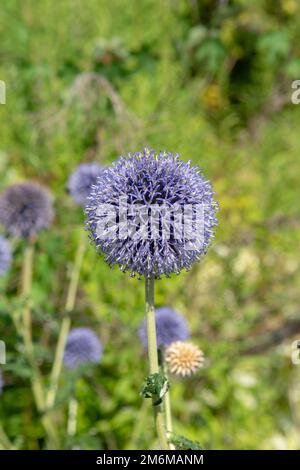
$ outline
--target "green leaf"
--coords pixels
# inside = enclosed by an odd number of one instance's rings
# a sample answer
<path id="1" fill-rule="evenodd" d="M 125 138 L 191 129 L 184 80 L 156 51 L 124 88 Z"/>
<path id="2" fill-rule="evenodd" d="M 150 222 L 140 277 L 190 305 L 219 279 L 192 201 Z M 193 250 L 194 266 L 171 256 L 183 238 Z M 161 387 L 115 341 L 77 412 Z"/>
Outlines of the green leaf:
<path id="1" fill-rule="evenodd" d="M 189 440 L 189 439 L 183 436 L 172 434 L 170 441 L 176 448 L 176 450 L 203 450 L 200 444 L 196 441 Z"/>
<path id="2" fill-rule="evenodd" d="M 162 399 L 167 392 L 169 388 L 169 383 L 166 377 L 159 373 L 150 374 L 146 379 L 141 391 L 141 395 L 145 398 L 154 398 L 154 406 L 161 404 Z"/>
<path id="3" fill-rule="evenodd" d="M 210 37 L 204 40 L 201 45 L 198 49 L 196 55 L 196 59 L 199 64 L 204 64 L 208 72 L 215 73 L 221 65 L 226 57 L 226 51 L 221 41 L 217 38 Z"/>
<path id="4" fill-rule="evenodd" d="M 288 56 L 289 51 L 290 47 L 290 38 L 288 32 L 284 30 L 270 32 L 262 36 L 259 40 L 259 47 L 262 52 L 267 63 L 271 65 L 275 63 L 279 60 L 284 58 Z"/>

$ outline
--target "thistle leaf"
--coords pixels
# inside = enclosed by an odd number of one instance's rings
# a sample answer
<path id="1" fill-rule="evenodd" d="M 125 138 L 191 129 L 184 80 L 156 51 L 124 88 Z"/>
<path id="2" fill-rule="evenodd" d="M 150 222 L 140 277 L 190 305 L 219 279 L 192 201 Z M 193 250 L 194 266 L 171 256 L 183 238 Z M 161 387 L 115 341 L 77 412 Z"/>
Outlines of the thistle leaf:
<path id="1" fill-rule="evenodd" d="M 167 392 L 169 388 L 169 383 L 166 377 L 159 373 L 155 373 L 150 375 L 146 378 L 141 390 L 141 395 L 145 398 L 154 398 L 154 407 L 162 403 L 162 399 Z"/>

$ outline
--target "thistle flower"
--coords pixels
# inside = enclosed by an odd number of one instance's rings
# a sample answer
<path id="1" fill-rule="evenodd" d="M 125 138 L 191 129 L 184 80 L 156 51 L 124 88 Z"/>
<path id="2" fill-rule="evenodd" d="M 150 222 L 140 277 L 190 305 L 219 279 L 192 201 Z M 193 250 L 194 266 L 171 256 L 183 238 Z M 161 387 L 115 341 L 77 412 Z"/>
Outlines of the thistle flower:
<path id="1" fill-rule="evenodd" d="M 171 372 L 176 375 L 187 376 L 195 373 L 199 368 L 203 367 L 204 361 L 204 355 L 202 351 L 195 345 L 188 342 L 184 342 L 178 341 L 169 345 L 165 352 L 165 360 L 168 365 Z"/>
<path id="2" fill-rule="evenodd" d="M 78 166 L 75 170 L 70 176 L 68 182 L 67 189 L 78 205 L 85 206 L 92 187 L 95 183 L 96 185 L 97 177 L 102 173 L 103 169 L 98 163 L 94 162 L 92 163 L 82 164 Z"/>
<path id="3" fill-rule="evenodd" d="M 37 183 L 31 182 L 24 182 L 26 183 L 14 184 L 7 188 L 0 199 L 0 222 L 5 228 L 10 235 L 23 238 L 29 238 L 43 229 L 47 228 L 51 223 L 54 215 L 51 198 L 47 190 Z"/>
<path id="4" fill-rule="evenodd" d="M 73 328 L 69 333 L 66 344 L 65 348 L 63 361 L 66 367 L 70 369 L 74 369 L 83 364 L 90 363 L 98 363 L 102 356 L 102 351 L 103 351 L 101 343 L 98 337 L 94 331 L 89 328 L 82 327 L 80 328 Z"/>
<path id="5" fill-rule="evenodd" d="M 183 341 L 189 338 L 189 331 L 187 322 L 185 318 L 180 314 L 168 307 L 163 307 L 156 310 L 155 315 L 156 326 L 157 340 L 157 346 L 159 347 L 168 345 L 176 341 Z M 141 341 L 146 348 L 148 344 L 147 335 L 146 320 L 144 320 L 141 325 L 139 329 L 139 336 Z"/>
<path id="6" fill-rule="evenodd" d="M 156 153 L 146 148 L 142 153 L 129 154 L 128 157 L 122 157 L 102 173 L 93 187 L 86 206 L 87 224 L 92 238 L 98 250 L 103 253 L 107 262 L 111 266 L 118 265 L 122 271 L 130 271 L 132 275 L 136 274 L 150 278 L 156 278 L 173 273 L 178 273 L 183 269 L 189 269 L 207 250 L 213 236 L 213 230 L 217 222 L 215 214 L 217 208 L 210 183 L 204 179 L 199 167 L 192 167 L 190 162 L 182 162 L 177 155 L 164 152 Z M 203 234 L 199 242 L 199 236 L 191 231 L 190 224 L 195 222 L 196 210 L 199 206 L 203 207 Z M 161 213 L 155 230 L 149 220 L 157 209 Z M 184 209 L 192 207 L 192 213 L 187 219 L 182 216 Z M 180 231 L 178 228 L 178 220 L 184 220 Z M 126 206 L 125 216 L 127 222 L 124 223 L 124 202 Z"/>
<path id="7" fill-rule="evenodd" d="M 0 234 L 0 276 L 2 276 L 6 273 L 10 266 L 11 262 L 11 250 L 9 242 L 2 236 Z"/>

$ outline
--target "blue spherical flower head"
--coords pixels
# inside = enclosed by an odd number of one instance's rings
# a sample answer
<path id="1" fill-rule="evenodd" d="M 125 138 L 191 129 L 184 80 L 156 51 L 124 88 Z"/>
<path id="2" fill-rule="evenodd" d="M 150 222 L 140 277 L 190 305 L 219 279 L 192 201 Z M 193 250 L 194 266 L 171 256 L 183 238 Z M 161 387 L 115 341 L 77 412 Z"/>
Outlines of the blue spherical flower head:
<path id="1" fill-rule="evenodd" d="M 163 307 L 157 309 L 155 313 L 156 329 L 157 339 L 157 346 L 159 347 L 168 345 L 176 341 L 184 341 L 188 339 L 190 335 L 188 325 L 186 320 L 183 316 L 172 309 L 168 307 Z M 141 325 L 139 329 L 139 336 L 145 348 L 146 348 L 148 344 L 147 337 L 147 332 L 146 321 L 144 320 Z"/>
<path id="2" fill-rule="evenodd" d="M 78 367 L 83 364 L 92 363 L 98 363 L 102 356 L 103 349 L 100 341 L 97 335 L 94 331 L 89 328 L 82 327 L 80 328 L 73 328 L 69 333 L 66 344 L 63 358 L 64 364 L 67 368 L 74 369 Z"/>
<path id="3" fill-rule="evenodd" d="M 103 169 L 98 163 L 93 162 L 79 165 L 70 176 L 68 182 L 67 189 L 78 205 L 84 207 L 86 203 L 92 187 L 96 183 L 97 177 L 102 173 Z"/>
<path id="4" fill-rule="evenodd" d="M 4 237 L 0 235 L 0 277 L 4 275 L 8 270 L 11 264 L 11 258 L 12 260 L 10 244 Z"/>
<path id="5" fill-rule="evenodd" d="M 54 214 L 52 204 L 52 199 L 49 193 L 45 188 L 38 184 L 33 182 L 27 182 L 12 185 L 6 189 L 0 199 L 0 222 L 5 228 L 10 235 L 22 238 L 29 238 L 35 235 L 42 230 L 49 227 L 53 219 Z"/>
<path id="6" fill-rule="evenodd" d="M 117 265 L 123 270 L 149 278 L 156 278 L 173 273 L 178 273 L 183 269 L 190 269 L 193 263 L 204 255 L 213 237 L 214 228 L 217 222 L 216 217 L 217 204 L 214 200 L 211 185 L 204 177 L 199 168 L 181 160 L 170 152 L 156 153 L 146 148 L 143 152 L 131 154 L 121 158 L 102 173 L 93 187 L 86 206 L 87 222 L 91 237 L 99 251 L 104 254 L 106 261 L 110 266 Z"/>

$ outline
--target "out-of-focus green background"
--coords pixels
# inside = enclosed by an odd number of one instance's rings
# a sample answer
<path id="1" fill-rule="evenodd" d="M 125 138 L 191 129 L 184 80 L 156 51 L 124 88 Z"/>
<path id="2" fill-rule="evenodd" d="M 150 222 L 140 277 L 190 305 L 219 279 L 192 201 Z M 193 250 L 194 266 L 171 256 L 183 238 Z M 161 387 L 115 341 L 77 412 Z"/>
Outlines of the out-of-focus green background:
<path id="1" fill-rule="evenodd" d="M 0 106 L 1 126 L 0 155 L 0 191 L 18 180 L 35 179 L 48 186 L 55 196 L 56 217 L 53 227 L 39 237 L 35 265 L 33 294 L 34 338 L 40 366 L 45 376 L 50 370 L 76 245 L 83 226 L 83 213 L 65 192 L 67 178 L 78 163 L 96 160 L 107 165 L 121 154 L 148 146 L 180 153 L 183 159 L 199 164 L 214 186 L 220 207 L 219 226 L 214 243 L 206 257 L 189 272 L 156 283 L 156 305 L 171 305 L 186 315 L 191 328 L 193 341 L 201 347 L 207 358 L 206 367 L 190 379 L 173 379 L 172 394 L 175 432 L 200 442 L 205 449 L 300 449 L 300 367 L 291 363 L 291 342 L 300 337 L 299 260 L 300 141 L 299 136 L 300 106 L 291 105 L 292 81 L 300 78 L 300 6 L 297 0 L 229 1 L 161 0 L 1 0 L 0 77 L 7 85 L 7 104 Z M 135 331 L 143 318 L 143 282 L 108 268 L 90 245 L 85 255 L 73 324 L 93 327 L 98 333 L 105 348 L 102 364 L 87 371 L 76 380 L 65 371 L 61 381 L 55 415 L 61 448 L 111 449 L 148 448 L 155 446 L 150 405 L 143 409 L 139 389 L 147 370 L 147 360 Z M 18 306 L 17 294 L 24 245 L 15 243 L 13 268 L 0 282 L 0 336 L 7 344 L 7 363 L 2 369 L 6 384 L 0 399 L 0 422 L 15 447 L 29 449 L 46 448 L 45 434 L 33 401 L 30 385 L 30 371 L 11 320 L 11 311 Z M 78 432 L 72 439 L 66 437 L 67 404 L 75 392 L 79 403 Z"/>

